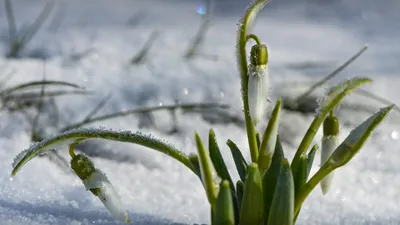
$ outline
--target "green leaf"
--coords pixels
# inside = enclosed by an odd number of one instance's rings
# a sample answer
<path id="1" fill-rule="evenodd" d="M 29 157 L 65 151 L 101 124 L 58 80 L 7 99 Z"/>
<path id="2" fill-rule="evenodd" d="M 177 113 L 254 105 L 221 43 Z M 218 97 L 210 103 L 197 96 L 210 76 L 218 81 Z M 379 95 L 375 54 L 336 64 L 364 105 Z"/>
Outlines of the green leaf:
<path id="1" fill-rule="evenodd" d="M 282 162 L 281 171 L 280 171 L 275 191 L 268 220 L 268 225 L 293 225 L 294 199 L 295 191 L 293 178 L 291 170 L 288 162 L 285 158 Z"/>
<path id="2" fill-rule="evenodd" d="M 209 132 L 209 143 L 210 157 L 216 171 L 221 178 L 221 179 L 226 180 L 229 182 L 232 196 L 231 197 L 234 204 L 234 211 L 237 215 L 239 212 L 239 207 L 237 203 L 237 199 L 235 191 L 235 187 L 226 165 L 223 158 L 217 143 L 215 134 L 212 128 Z M 235 217 L 236 221 L 237 220 L 239 219 Z"/>
<path id="3" fill-rule="evenodd" d="M 315 144 L 312 148 L 308 154 L 307 159 L 307 166 L 306 179 L 308 179 L 310 172 L 311 171 L 315 156 L 315 154 L 318 149 L 319 148 L 317 144 Z"/>
<path id="4" fill-rule="evenodd" d="M 196 132 L 195 135 L 196 145 L 200 164 L 200 168 L 202 180 L 207 196 L 208 200 L 211 205 L 213 205 L 216 203 L 217 195 L 213 178 L 213 168 L 206 150 L 198 134 Z"/>
<path id="5" fill-rule="evenodd" d="M 221 183 L 220 188 L 220 192 L 219 192 L 217 201 L 216 206 L 214 220 L 216 225 L 233 225 L 235 224 L 234 211 L 234 207 L 231 195 L 230 184 L 227 180 L 225 180 Z"/>
<path id="6" fill-rule="evenodd" d="M 276 145 L 274 153 L 270 167 L 266 173 L 263 178 L 263 198 L 265 207 L 265 212 L 264 216 L 265 216 L 264 224 L 267 225 L 273 198 L 274 192 L 276 188 L 276 185 L 281 168 L 282 162 L 284 158 L 284 154 L 279 135 L 277 135 Z"/>
<path id="7" fill-rule="evenodd" d="M 86 129 L 78 129 L 62 133 L 34 144 L 29 148 L 18 154 L 13 163 L 13 170 L 11 174 L 13 176 L 28 162 L 35 157 L 39 155 L 52 150 L 53 149 L 59 150 L 61 148 L 65 148 L 70 145 L 77 142 L 78 139 L 79 142 L 90 139 L 102 139 L 123 142 L 138 144 L 163 153 L 180 162 L 195 173 L 193 168 L 187 155 L 172 146 L 161 141 L 149 135 L 144 135 L 140 133 L 132 133 L 129 131 L 115 131 L 103 129 L 96 129 L 92 128 L 90 129 L 84 128 Z"/>
<path id="8" fill-rule="evenodd" d="M 302 187 L 303 187 L 307 180 L 307 155 L 303 154 L 300 158 L 300 161 L 299 166 L 296 172 L 296 179 L 294 180 L 295 188 L 295 195 L 299 193 Z"/>
<path id="9" fill-rule="evenodd" d="M 190 163 L 192 166 L 194 170 L 194 171 L 198 177 L 199 177 L 201 181 L 202 179 L 201 175 L 200 164 L 199 159 L 197 155 L 193 153 L 189 154 L 189 159 Z"/>
<path id="10" fill-rule="evenodd" d="M 321 102 L 321 106 L 320 110 L 317 114 L 307 131 L 294 156 L 291 166 L 294 175 L 295 170 L 298 166 L 301 155 L 308 149 L 318 130 L 324 120 L 330 111 L 331 112 L 342 101 L 344 97 L 348 95 L 356 88 L 363 84 L 369 83 L 372 81 L 367 78 L 353 78 L 353 79 L 343 82 L 336 86 L 330 91 L 325 99 Z"/>
<path id="11" fill-rule="evenodd" d="M 303 158 L 307 159 L 306 160 L 306 168 L 305 175 L 302 175 L 300 174 L 297 176 L 302 177 L 304 178 L 300 180 L 297 180 L 298 184 L 295 182 L 296 192 L 295 190 L 295 195 L 297 195 L 301 190 L 301 189 L 305 184 L 306 183 L 310 173 L 315 155 L 317 148 L 318 150 L 318 145 L 315 144 L 306 157 L 304 155 L 301 157 L 300 170 L 297 172 L 304 172 L 304 169 L 301 168 L 304 167 L 304 162 Z M 300 212 L 301 208 L 300 209 L 295 215 L 294 219 L 294 223 L 295 223 Z"/>
<path id="12" fill-rule="evenodd" d="M 239 211 L 240 213 L 243 198 L 244 190 L 244 183 L 240 180 L 238 180 L 236 184 L 236 188 L 237 202 Z M 235 219 L 236 219 L 240 218 L 240 214 L 238 213 L 239 214 L 235 214 Z"/>
<path id="13" fill-rule="evenodd" d="M 278 131 L 279 122 L 281 107 L 281 101 L 280 97 L 277 101 L 270 118 L 262 139 L 261 148 L 260 146 L 259 153 L 258 164 L 261 170 L 261 174 L 263 175 L 264 173 L 270 166 L 274 153 Z"/>
<path id="14" fill-rule="evenodd" d="M 261 177 L 257 163 L 253 163 L 248 166 L 248 173 L 246 178 L 243 196 L 240 214 L 240 220 L 239 224 L 242 225 L 259 224 L 263 217 L 263 210 L 264 212 L 263 201 L 262 182 Z"/>
<path id="15" fill-rule="evenodd" d="M 230 140 L 228 140 L 227 143 L 231 151 L 237 170 L 242 181 L 245 182 L 246 179 L 247 169 L 246 169 L 248 165 L 242 154 L 240 150 L 236 145 L 235 143 Z"/>
<path id="16" fill-rule="evenodd" d="M 222 180 L 226 180 L 229 181 L 230 186 L 231 190 L 235 190 L 234 184 L 232 180 L 228 170 L 221 153 L 217 143 L 214 131 L 211 129 L 209 132 L 209 145 L 210 157 L 216 171 L 221 178 Z"/>
<path id="17" fill-rule="evenodd" d="M 295 209 L 295 214 L 299 211 L 304 201 L 311 192 L 318 184 L 325 177 L 334 170 L 344 165 L 350 161 L 362 147 L 365 143 L 372 132 L 383 120 L 395 105 L 391 105 L 382 109 L 370 117 L 365 121 L 355 128 L 348 136 L 336 149 L 331 156 L 327 161 L 317 172 L 303 187 L 300 193 L 296 196 Z"/>
<path id="18" fill-rule="evenodd" d="M 256 135 L 256 139 L 258 148 L 260 148 L 261 142 L 261 138 L 259 133 L 257 131 Z"/>

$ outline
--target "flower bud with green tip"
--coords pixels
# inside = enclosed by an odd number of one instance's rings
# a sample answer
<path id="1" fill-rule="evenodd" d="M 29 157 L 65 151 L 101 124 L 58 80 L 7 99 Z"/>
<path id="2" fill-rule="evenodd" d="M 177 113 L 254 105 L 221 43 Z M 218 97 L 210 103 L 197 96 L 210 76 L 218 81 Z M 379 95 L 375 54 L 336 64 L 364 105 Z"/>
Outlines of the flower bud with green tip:
<path id="1" fill-rule="evenodd" d="M 266 45 L 257 44 L 252 47 L 250 54 L 250 63 L 248 67 L 248 77 L 249 75 L 248 84 L 248 93 L 249 109 L 252 120 L 255 126 L 265 114 L 267 108 L 268 90 L 269 81 L 268 76 L 268 51 Z"/>
<path id="2" fill-rule="evenodd" d="M 321 152 L 321 165 L 323 165 L 329 158 L 332 154 L 335 149 L 337 148 L 339 140 L 338 141 L 339 125 L 339 121 L 337 117 L 332 112 L 325 120 L 323 124 L 323 134 Z M 326 176 L 321 182 L 321 188 L 324 195 L 327 194 L 330 188 L 333 179 L 334 173 L 332 172 Z"/>
<path id="3" fill-rule="evenodd" d="M 216 225 L 235 225 L 234 209 L 231 191 L 229 181 L 225 180 L 221 183 L 220 187 L 220 191 L 217 200 L 215 214 L 214 220 Z"/>
<path id="4" fill-rule="evenodd" d="M 131 222 L 127 215 L 127 213 L 123 207 L 121 200 L 119 196 L 112 185 L 107 178 L 105 174 L 100 171 L 100 170 L 95 168 L 91 160 L 86 156 L 82 154 L 78 154 L 72 158 L 71 163 L 71 167 L 77 175 L 82 181 L 87 190 L 89 190 L 96 196 L 101 200 L 104 205 L 115 219 L 128 223 Z"/>

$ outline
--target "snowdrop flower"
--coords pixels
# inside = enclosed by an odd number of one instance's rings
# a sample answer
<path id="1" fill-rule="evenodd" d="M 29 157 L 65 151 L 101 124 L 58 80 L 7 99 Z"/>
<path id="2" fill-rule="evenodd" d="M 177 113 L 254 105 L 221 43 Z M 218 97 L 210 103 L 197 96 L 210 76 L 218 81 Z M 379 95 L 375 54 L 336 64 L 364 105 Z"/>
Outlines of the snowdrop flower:
<path id="1" fill-rule="evenodd" d="M 71 161 L 71 167 L 82 181 L 86 189 L 90 191 L 101 200 L 104 205 L 115 219 L 128 223 L 131 222 L 127 215 L 127 213 L 123 207 L 121 200 L 119 196 L 116 192 L 114 188 L 107 178 L 105 174 L 95 167 L 91 160 L 86 156 L 82 154 L 77 154 Z"/>
<path id="2" fill-rule="evenodd" d="M 268 74 L 268 51 L 266 45 L 259 45 L 257 44 L 252 47 L 250 54 L 250 63 L 248 67 L 248 77 L 249 75 L 248 84 L 248 96 L 250 115 L 255 126 L 265 114 L 267 108 L 268 88 L 269 83 Z"/>
<path id="3" fill-rule="evenodd" d="M 321 157 L 321 166 L 329 159 L 333 152 L 336 148 L 337 148 L 339 140 L 338 142 L 339 123 L 338 118 L 331 113 L 325 120 L 323 126 L 323 136 L 322 140 Z M 321 188 L 324 195 L 328 193 L 329 190 L 334 176 L 333 172 L 332 172 L 326 176 L 321 182 Z"/>

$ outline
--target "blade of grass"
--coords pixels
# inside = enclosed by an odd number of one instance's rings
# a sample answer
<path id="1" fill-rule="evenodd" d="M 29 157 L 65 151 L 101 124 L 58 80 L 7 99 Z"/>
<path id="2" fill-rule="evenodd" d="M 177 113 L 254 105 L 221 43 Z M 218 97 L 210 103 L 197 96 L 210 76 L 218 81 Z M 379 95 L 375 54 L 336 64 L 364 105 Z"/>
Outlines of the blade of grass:
<path id="1" fill-rule="evenodd" d="M 155 40 L 158 38 L 159 34 L 159 32 L 157 31 L 153 31 L 145 43 L 142 48 L 131 60 L 131 64 L 135 64 L 135 65 L 144 63 L 146 60 L 151 48 L 154 44 Z"/>
<path id="2" fill-rule="evenodd" d="M 184 55 L 184 58 L 188 60 L 192 58 L 193 58 L 193 56 L 197 55 L 200 45 L 204 42 L 205 36 L 206 33 L 209 28 L 210 24 L 210 19 L 208 18 L 204 18 L 200 27 L 192 41 Z"/>
<path id="3" fill-rule="evenodd" d="M 27 44 L 34 36 L 37 32 L 42 26 L 50 14 L 54 7 L 55 3 L 53 1 L 49 1 L 51 2 L 46 3 L 43 9 L 36 19 L 33 22 L 25 31 L 25 33 L 21 35 L 21 43 L 23 49 Z"/>
<path id="4" fill-rule="evenodd" d="M 388 105 L 392 105 L 394 103 L 377 95 L 368 91 L 361 89 L 357 89 L 353 92 L 355 93 L 368 98 L 371 99 L 375 100 L 381 103 Z M 393 109 L 398 112 L 400 112 L 400 107 L 399 107 L 396 105 L 395 104 Z"/>
<path id="5" fill-rule="evenodd" d="M 84 122 L 89 120 L 99 112 L 106 104 L 110 99 L 112 95 L 111 93 L 109 94 L 98 103 L 87 115 L 83 121 L 84 121 Z"/>
<path id="6" fill-rule="evenodd" d="M 75 88 L 79 89 L 83 89 L 83 87 L 81 87 L 75 84 L 67 82 L 59 81 L 47 80 L 43 80 L 45 81 L 36 81 L 23 83 L 7 89 L 0 91 L 0 96 L 3 97 L 12 93 L 23 90 L 27 88 L 31 88 L 33 87 L 45 85 L 54 86 L 63 86 Z"/>
<path id="7" fill-rule="evenodd" d="M 5 0 L 5 6 L 8 25 L 9 31 L 9 37 L 11 43 L 16 37 L 17 30 L 14 13 L 13 10 L 12 1 L 10 0 Z"/>
<path id="8" fill-rule="evenodd" d="M 195 108 L 204 108 L 206 109 L 222 107 L 226 107 L 227 105 L 215 103 L 201 103 L 199 104 L 193 103 L 189 104 L 185 104 L 167 105 L 161 106 L 147 107 L 139 108 L 128 110 L 126 110 L 115 113 L 108 114 L 101 116 L 94 117 L 89 120 L 79 122 L 65 127 L 60 131 L 65 131 L 73 129 L 92 123 L 109 119 L 114 118 L 125 116 L 132 114 L 141 113 L 147 113 L 162 110 L 180 109 L 185 110 L 191 110 Z"/>
<path id="9" fill-rule="evenodd" d="M 294 102 L 296 103 L 300 102 L 310 94 L 317 88 L 321 86 L 345 69 L 345 68 L 353 62 L 367 50 L 368 46 L 365 46 L 361 49 L 353 56 L 344 63 L 337 68 L 336 69 L 321 80 L 316 83 L 312 86 L 305 92 L 299 96 L 298 96 Z"/>

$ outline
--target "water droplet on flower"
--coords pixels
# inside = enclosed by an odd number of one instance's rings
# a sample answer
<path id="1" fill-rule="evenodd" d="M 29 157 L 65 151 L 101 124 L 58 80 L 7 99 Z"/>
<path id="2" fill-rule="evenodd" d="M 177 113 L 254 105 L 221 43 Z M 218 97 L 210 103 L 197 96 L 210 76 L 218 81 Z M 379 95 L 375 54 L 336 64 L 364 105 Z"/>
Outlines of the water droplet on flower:
<path id="1" fill-rule="evenodd" d="M 391 138 L 395 140 L 398 140 L 400 136 L 400 133 L 398 132 L 399 131 L 393 130 L 391 134 Z"/>
<path id="2" fill-rule="evenodd" d="M 14 178 L 12 177 L 10 177 L 10 181 L 13 181 Z"/>

